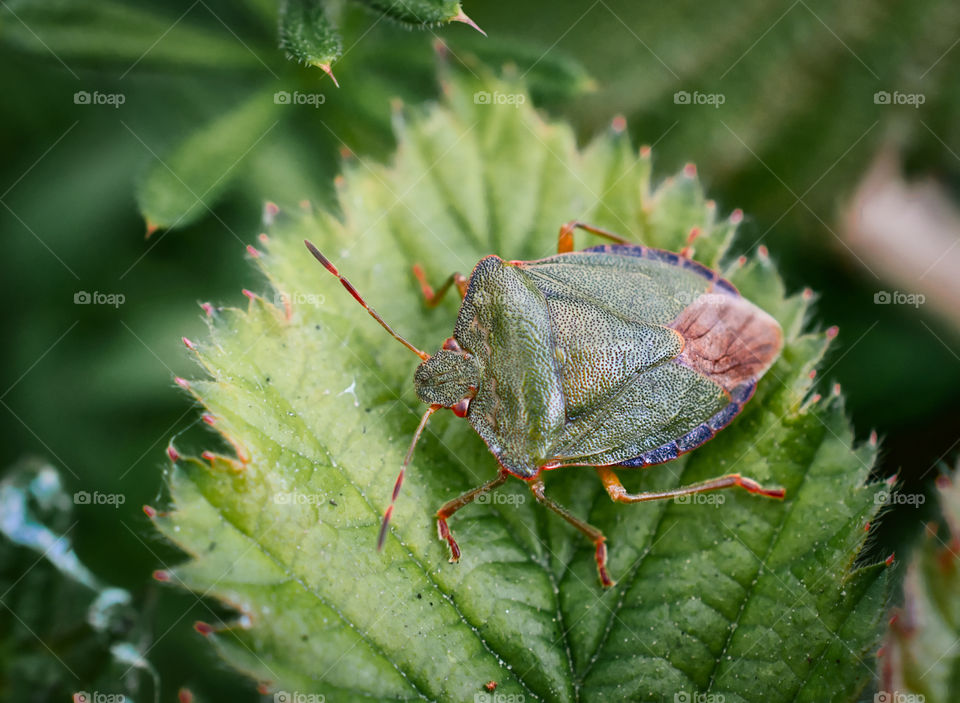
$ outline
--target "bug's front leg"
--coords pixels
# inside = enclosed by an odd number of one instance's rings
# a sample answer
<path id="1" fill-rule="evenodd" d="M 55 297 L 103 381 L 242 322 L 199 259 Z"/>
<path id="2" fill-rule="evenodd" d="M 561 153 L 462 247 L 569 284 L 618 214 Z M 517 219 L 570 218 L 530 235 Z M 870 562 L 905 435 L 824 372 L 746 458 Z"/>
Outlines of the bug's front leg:
<path id="1" fill-rule="evenodd" d="M 458 272 L 452 273 L 442 285 L 435 292 L 428 282 L 424 270 L 420 264 L 414 264 L 413 268 L 413 272 L 419 284 L 428 307 L 434 307 L 439 304 L 446 292 L 452 285 L 456 285 L 461 298 L 465 297 L 469 281 L 464 275 Z"/>
<path id="2" fill-rule="evenodd" d="M 451 552 L 450 563 L 458 563 L 461 553 L 459 547 L 448 527 L 447 519 L 453 515 L 459 509 L 473 502 L 479 497 L 503 484 L 510 475 L 507 471 L 501 469 L 497 477 L 479 486 L 444 504 L 436 513 L 438 533 L 439 538 L 447 542 Z"/>
<path id="3" fill-rule="evenodd" d="M 606 539 L 602 531 L 575 516 L 562 506 L 549 498 L 545 495 L 543 478 L 531 480 L 529 484 L 530 489 L 537 501 L 556 513 L 577 529 L 586 535 L 595 544 L 595 556 L 599 577 L 603 587 L 608 588 L 614 586 L 615 582 L 611 579 L 607 571 L 607 554 Z"/>

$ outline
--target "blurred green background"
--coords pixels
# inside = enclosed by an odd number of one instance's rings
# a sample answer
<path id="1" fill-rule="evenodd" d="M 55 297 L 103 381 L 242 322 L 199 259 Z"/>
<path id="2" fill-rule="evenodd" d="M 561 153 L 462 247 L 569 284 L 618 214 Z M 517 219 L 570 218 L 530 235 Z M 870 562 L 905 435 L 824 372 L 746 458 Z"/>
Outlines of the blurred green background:
<path id="1" fill-rule="evenodd" d="M 812 288 L 819 297 L 813 326 L 839 325 L 841 335 L 819 377 L 824 394 L 840 382 L 859 438 L 877 430 L 884 447 L 877 475 L 901 474 L 906 492 L 925 492 L 941 467 L 955 460 L 960 436 L 957 289 L 928 283 L 960 278 L 955 256 L 960 227 L 951 209 L 960 195 L 960 6 L 946 1 L 746 2 L 728 6 L 605 0 L 569 4 L 490 2 L 464 7 L 489 38 L 459 23 L 416 32 L 350 4 L 335 5 L 346 52 L 334 68 L 340 89 L 318 70 L 288 61 L 277 48 L 275 7 L 264 0 L 84 4 L 65 0 L 0 3 L 0 141 L 1 283 L 6 301 L 0 387 L 3 468 L 36 456 L 60 469 L 66 490 L 123 494 L 122 506 L 77 505 L 64 525 L 81 559 L 102 581 L 131 590 L 135 605 L 117 631 L 97 637 L 135 639 L 161 674 L 164 701 L 186 684 L 203 700 L 255 700 L 253 686 L 228 672 L 190 625 L 214 607 L 157 585 L 149 574 L 178 558 L 148 527 L 140 506 L 161 502 L 165 448 L 172 436 L 181 447 L 203 449 L 216 442 L 172 377 L 196 375 L 179 339 L 205 334 L 199 302 L 242 305 L 241 287 L 265 288 L 245 262 L 245 244 L 254 243 L 265 199 L 292 206 L 304 198 L 328 205 L 342 158 L 389 159 L 393 100 L 415 106 L 440 94 L 434 69 L 439 38 L 458 70 L 508 70 L 526 77 L 541 108 L 572 120 L 584 142 L 622 113 L 636 145 L 653 145 L 655 172 L 663 179 L 692 161 L 722 214 L 741 207 L 747 215 L 734 251 L 767 246 L 792 289 Z M 29 551 L 5 545 L 0 568 L 0 696 L 12 700 L 56 700 L 112 670 L 108 656 L 71 659 L 89 627 L 52 614 L 48 605 L 66 598 L 50 569 Z M 901 245 L 923 251 L 925 223 L 941 234 L 926 277 L 897 269 L 897 249 L 853 231 L 859 186 L 880 154 L 895 155 L 907 182 L 927 182 L 943 198 L 946 216 L 918 199 L 920 224 L 893 232 Z M 211 178 L 183 171 L 181 185 L 190 211 L 147 239 L 141 207 L 151 208 L 149 183 L 179 173 L 178 147 L 193 134 Z M 871 545 L 876 554 L 905 556 L 930 504 L 891 509 Z M 324 95 L 321 105 L 272 105 L 262 114 L 234 118 L 253 94 L 280 91 Z M 925 305 L 875 304 L 880 291 L 925 294 Z M 80 292 L 123 295 L 122 305 L 75 303 Z M 76 103 L 78 91 L 123 97 L 121 105 Z M 557 212 L 557 226 L 578 213 Z"/>

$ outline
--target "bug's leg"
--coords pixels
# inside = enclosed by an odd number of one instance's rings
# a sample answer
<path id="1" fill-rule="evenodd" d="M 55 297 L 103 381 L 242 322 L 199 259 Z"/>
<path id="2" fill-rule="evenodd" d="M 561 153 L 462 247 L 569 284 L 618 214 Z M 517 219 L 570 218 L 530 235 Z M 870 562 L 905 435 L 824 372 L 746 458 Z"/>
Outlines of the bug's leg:
<path id="1" fill-rule="evenodd" d="M 612 469 L 608 467 L 598 467 L 596 470 L 608 494 L 613 501 L 628 503 L 667 499 L 731 487 L 738 486 L 749 492 L 767 497 L 783 499 L 786 491 L 782 488 L 765 488 L 751 478 L 743 477 L 739 474 L 730 474 L 666 491 L 631 494 L 627 492 Z"/>
<path id="2" fill-rule="evenodd" d="M 424 270 L 418 263 L 413 266 L 413 272 L 419 284 L 428 307 L 435 307 L 441 300 L 451 285 L 456 285 L 462 299 L 466 295 L 468 284 L 468 279 L 462 274 L 458 272 L 451 274 L 443 284 L 435 291 L 428 283 Z"/>
<path id="3" fill-rule="evenodd" d="M 438 533 L 440 539 L 448 543 L 451 553 L 450 562 L 455 563 L 459 560 L 461 553 L 458 545 L 448 527 L 447 520 L 459 509 L 471 503 L 479 497 L 503 484 L 510 475 L 506 470 L 501 470 L 497 477 L 445 503 L 436 513 Z"/>
<path id="4" fill-rule="evenodd" d="M 558 253 L 568 253 L 574 251 L 574 245 L 573 236 L 575 229 L 580 229 L 602 237 L 606 238 L 619 244 L 629 244 L 628 240 L 620 236 L 593 226 L 577 221 L 571 221 L 561 226 L 558 237 Z"/>
<path id="5" fill-rule="evenodd" d="M 544 490 L 544 483 L 542 479 L 535 479 L 529 483 L 530 489 L 537 501 L 556 513 L 569 523 L 588 537 L 595 545 L 595 556 L 598 572 L 602 585 L 606 588 L 614 586 L 615 582 L 610 578 L 606 568 L 607 558 L 606 538 L 600 530 L 575 516 L 562 506 L 546 496 Z"/>

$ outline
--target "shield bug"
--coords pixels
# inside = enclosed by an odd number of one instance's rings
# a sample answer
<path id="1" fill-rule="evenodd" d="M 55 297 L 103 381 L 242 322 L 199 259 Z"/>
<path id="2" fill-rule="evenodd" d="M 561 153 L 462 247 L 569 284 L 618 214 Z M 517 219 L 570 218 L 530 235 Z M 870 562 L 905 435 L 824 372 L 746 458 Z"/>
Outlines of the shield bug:
<path id="1" fill-rule="evenodd" d="M 665 463 L 705 443 L 733 420 L 753 394 L 757 382 L 781 353 L 782 332 L 774 318 L 741 296 L 731 283 L 689 257 L 689 245 L 679 254 L 632 244 L 612 233 L 578 222 L 560 227 L 557 255 L 533 261 L 507 261 L 493 255 L 482 258 L 468 278 L 454 272 L 435 293 L 418 265 L 413 268 L 428 305 L 433 306 L 453 286 L 463 298 L 453 333 L 434 355 L 424 353 L 394 331 L 310 241 L 306 247 L 387 332 L 422 359 L 413 377 L 418 398 L 428 405 L 406 454 L 379 532 L 378 549 L 383 546 L 394 505 L 417 442 L 432 414 L 443 408 L 468 421 L 493 453 L 500 467 L 497 477 L 442 505 L 436 514 L 439 537 L 449 545 L 452 563 L 458 561 L 461 551 L 447 524 L 453 513 L 515 476 L 526 481 L 536 500 L 563 518 L 593 541 L 600 580 L 605 587 L 614 585 L 606 569 L 607 551 L 604 534 L 546 496 L 541 472 L 564 467 L 594 467 L 612 501 L 628 503 L 671 498 L 736 486 L 765 497 L 782 498 L 785 492 L 734 473 L 667 491 L 631 494 L 621 484 L 615 471 Z M 574 252 L 573 235 L 577 227 L 614 242 Z"/>

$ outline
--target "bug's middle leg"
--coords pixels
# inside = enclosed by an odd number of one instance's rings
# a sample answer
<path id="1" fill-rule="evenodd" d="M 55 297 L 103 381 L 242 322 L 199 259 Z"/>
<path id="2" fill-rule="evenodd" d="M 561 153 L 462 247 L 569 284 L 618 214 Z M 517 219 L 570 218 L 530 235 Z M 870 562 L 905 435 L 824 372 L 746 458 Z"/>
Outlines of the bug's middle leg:
<path id="1" fill-rule="evenodd" d="M 606 588 L 614 586 L 615 582 L 611 579 L 606 569 L 607 557 L 606 539 L 602 531 L 572 514 L 568 510 L 545 495 L 543 478 L 539 478 L 529 482 L 530 489 L 536 499 L 542 504 L 559 515 L 565 520 L 588 537 L 594 543 L 596 551 L 595 556 L 599 575 L 602 585 Z"/>
<path id="2" fill-rule="evenodd" d="M 458 562 L 461 554 L 459 547 L 448 527 L 447 520 L 458 510 L 476 500 L 479 496 L 492 490 L 503 484 L 510 475 L 506 470 L 501 469 L 497 477 L 445 503 L 436 513 L 438 533 L 439 538 L 447 542 L 451 552 L 450 563 Z"/>
<path id="3" fill-rule="evenodd" d="M 628 493 L 613 470 L 608 467 L 598 467 L 596 470 L 608 494 L 613 501 L 628 503 L 667 499 L 731 487 L 738 486 L 749 492 L 767 497 L 783 499 L 786 491 L 782 488 L 766 488 L 760 485 L 756 480 L 733 473 L 670 490 L 632 494 Z"/>
<path id="4" fill-rule="evenodd" d="M 464 275 L 458 272 L 452 273 L 440 287 L 435 291 L 428 283 L 425 272 L 420 264 L 414 264 L 413 268 L 413 272 L 419 284 L 428 307 L 434 307 L 439 304 L 445 294 L 452 285 L 456 285 L 461 298 L 465 297 L 469 281 Z"/>
<path id="5" fill-rule="evenodd" d="M 620 236 L 607 231 L 579 221 L 571 221 L 561 226 L 559 231 L 558 240 L 558 253 L 571 253 L 574 249 L 573 233 L 577 228 L 605 238 L 620 244 L 629 244 L 628 240 Z"/>

